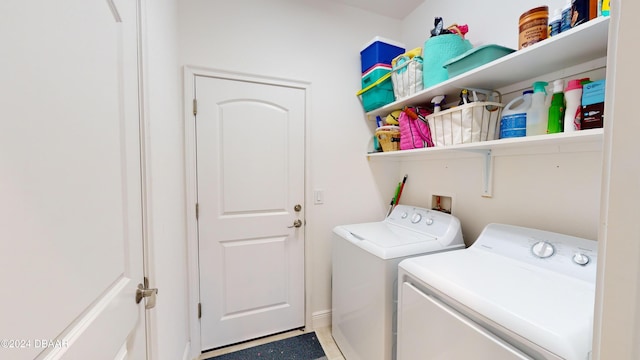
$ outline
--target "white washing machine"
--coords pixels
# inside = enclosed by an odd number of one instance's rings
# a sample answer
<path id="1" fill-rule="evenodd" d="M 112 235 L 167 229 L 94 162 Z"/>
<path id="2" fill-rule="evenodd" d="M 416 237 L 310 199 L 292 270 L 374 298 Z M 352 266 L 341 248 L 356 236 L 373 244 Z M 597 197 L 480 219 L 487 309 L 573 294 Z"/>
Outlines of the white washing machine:
<path id="1" fill-rule="evenodd" d="M 332 335 L 346 360 L 389 360 L 395 358 L 395 331 L 396 333 L 398 264 L 401 260 L 414 256 L 464 248 L 464 244 L 459 220 L 454 216 L 436 211 L 404 205 L 397 205 L 385 221 L 338 226 L 334 228 L 332 240 Z"/>
<path id="2" fill-rule="evenodd" d="M 433 359 L 462 360 L 470 359 L 479 360 L 549 359 L 585 360 L 590 359 L 594 310 L 597 246 L 595 241 L 533 229 L 500 224 L 489 224 L 483 231 L 474 244 L 463 250 L 404 260 L 399 266 L 398 360 Z"/>

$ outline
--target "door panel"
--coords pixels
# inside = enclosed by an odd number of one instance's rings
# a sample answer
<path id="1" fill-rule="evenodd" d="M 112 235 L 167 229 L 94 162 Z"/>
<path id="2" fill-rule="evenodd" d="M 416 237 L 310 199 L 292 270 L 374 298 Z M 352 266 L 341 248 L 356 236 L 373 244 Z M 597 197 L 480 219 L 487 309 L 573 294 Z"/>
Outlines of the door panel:
<path id="1" fill-rule="evenodd" d="M 222 178 L 219 196 L 222 200 L 222 216 L 245 213 L 281 213 L 286 211 L 288 176 L 287 168 L 288 128 L 288 110 L 258 101 L 247 99 L 220 104 L 220 132 L 217 140 L 222 157 L 220 167 Z"/>
<path id="2" fill-rule="evenodd" d="M 203 350 L 214 348 L 290 329 L 304 326 L 304 227 L 292 227 L 295 219 L 304 219 L 304 134 L 305 90 L 294 87 L 213 77 L 196 76 L 195 88 L 198 105 L 196 120 L 198 198 L 199 210 L 198 226 L 199 236 L 200 292 L 202 307 L 201 332 Z M 293 210 L 296 204 L 303 205 L 300 211 Z"/>
<path id="3" fill-rule="evenodd" d="M 434 359 L 459 360 L 473 359 L 482 360 L 531 360 L 533 359 L 483 328 L 444 305 L 437 299 L 426 295 L 407 281 L 401 284 L 401 292 L 399 308 L 398 347 L 398 360 L 409 360 L 425 358 Z"/>
<path id="4" fill-rule="evenodd" d="M 90 358 L 113 359 L 128 341 L 129 336 L 143 329 L 144 307 L 134 302 L 135 288 L 142 278 L 142 256 L 137 77 L 137 1 L 94 1 L 70 0 L 63 5 L 56 2 L 7 0 L 0 3 L 0 40 L 4 50 L 0 62 L 0 189 L 0 258 L 3 269 L 0 275 L 4 290 L 0 300 L 0 339 L 20 340 L 12 347 L 0 346 L 0 358 L 23 359 L 63 358 L 68 359 Z M 144 332 L 126 347 L 127 353 L 144 354 Z"/>

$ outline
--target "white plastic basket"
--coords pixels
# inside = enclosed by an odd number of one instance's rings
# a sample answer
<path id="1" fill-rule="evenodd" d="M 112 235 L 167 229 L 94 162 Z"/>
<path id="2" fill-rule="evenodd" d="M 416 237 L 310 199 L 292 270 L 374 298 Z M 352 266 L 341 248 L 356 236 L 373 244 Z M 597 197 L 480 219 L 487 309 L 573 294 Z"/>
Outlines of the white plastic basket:
<path id="1" fill-rule="evenodd" d="M 434 146 L 444 146 L 476 142 L 499 139 L 499 128 L 501 115 L 504 105 L 497 102 L 480 101 L 454 107 L 454 108 L 438 112 L 427 116 L 427 120 L 429 124 Z"/>
<path id="2" fill-rule="evenodd" d="M 404 98 L 415 94 L 423 89 L 423 76 L 422 67 L 423 69 L 422 58 L 419 56 L 414 56 L 410 58 L 405 54 L 393 59 L 393 69 L 391 73 L 394 93 L 396 99 Z"/>

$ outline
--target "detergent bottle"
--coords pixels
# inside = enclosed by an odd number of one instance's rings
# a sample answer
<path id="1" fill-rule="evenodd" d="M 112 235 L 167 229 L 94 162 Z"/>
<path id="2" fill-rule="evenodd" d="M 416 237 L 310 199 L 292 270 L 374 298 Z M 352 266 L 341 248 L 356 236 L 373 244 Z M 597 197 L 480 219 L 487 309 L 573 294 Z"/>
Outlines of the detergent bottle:
<path id="1" fill-rule="evenodd" d="M 547 133 L 548 117 L 548 106 L 546 102 L 547 95 L 546 90 L 547 82 L 539 81 L 533 83 L 533 92 L 530 106 L 527 112 L 526 119 L 526 136 L 542 135 Z"/>
<path id="2" fill-rule="evenodd" d="M 572 9 L 572 0 L 567 0 L 565 6 L 562 8 L 561 13 L 561 25 L 560 32 L 568 31 L 571 27 Z"/>
<path id="3" fill-rule="evenodd" d="M 581 102 L 582 94 L 582 82 L 588 80 L 588 78 L 583 79 L 577 79 L 569 81 L 564 93 L 566 104 L 564 119 L 564 132 L 571 132 L 576 130 L 580 130 L 582 114 Z"/>
<path id="4" fill-rule="evenodd" d="M 533 91 L 531 90 L 524 91 L 522 96 L 516 98 L 511 101 L 504 107 L 500 123 L 500 138 L 522 137 L 526 136 L 527 112 L 531 105 L 532 95 Z"/>
<path id="5" fill-rule="evenodd" d="M 548 113 L 548 123 L 547 132 L 548 134 L 563 132 L 564 109 L 565 111 L 564 102 L 564 96 L 563 89 L 564 87 L 563 80 L 555 80 L 553 84 L 553 93 L 551 102 Z"/>

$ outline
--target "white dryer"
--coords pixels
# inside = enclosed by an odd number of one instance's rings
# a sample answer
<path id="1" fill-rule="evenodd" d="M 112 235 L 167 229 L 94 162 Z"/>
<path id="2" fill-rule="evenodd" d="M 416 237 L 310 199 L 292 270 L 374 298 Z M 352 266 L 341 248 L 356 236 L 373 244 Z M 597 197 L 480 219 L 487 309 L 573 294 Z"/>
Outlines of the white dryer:
<path id="1" fill-rule="evenodd" d="M 405 205 L 397 205 L 389 216 L 384 221 L 338 226 L 334 228 L 332 240 L 332 335 L 346 360 L 386 360 L 395 359 L 395 335 L 396 331 L 398 262 L 413 256 L 465 248 L 459 220 L 454 216 L 441 212 Z"/>
<path id="2" fill-rule="evenodd" d="M 594 312 L 597 245 L 595 241 L 539 230 L 500 224 L 489 224 L 483 231 L 474 244 L 463 250 L 404 260 L 399 266 L 398 360 L 433 359 L 462 360 L 470 359 L 479 360 L 549 359 L 585 360 L 590 358 Z"/>

